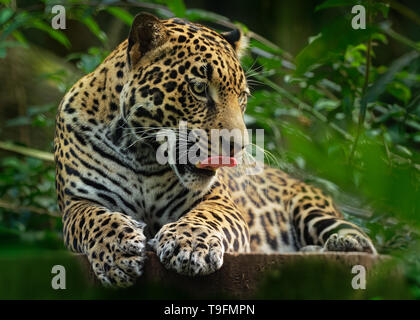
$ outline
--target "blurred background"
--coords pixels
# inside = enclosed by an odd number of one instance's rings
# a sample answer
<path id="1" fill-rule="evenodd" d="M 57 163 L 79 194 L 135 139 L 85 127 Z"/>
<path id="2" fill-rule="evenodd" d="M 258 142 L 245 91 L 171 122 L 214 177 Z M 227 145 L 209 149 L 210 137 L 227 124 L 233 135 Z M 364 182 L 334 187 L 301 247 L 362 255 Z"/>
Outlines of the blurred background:
<path id="1" fill-rule="evenodd" d="M 309 275 L 293 294 L 287 295 L 280 288 L 290 288 L 291 279 L 298 282 L 299 274 L 289 277 L 283 273 L 269 275 L 267 285 L 261 289 L 260 298 L 350 298 L 376 299 L 397 298 L 420 298 L 420 247 L 418 242 L 420 227 L 420 1 L 325 0 L 259 1 L 184 0 L 128 1 L 22 1 L 0 0 L 0 298 L 79 298 L 106 297 L 95 291 L 87 292 L 81 284 L 71 292 L 59 295 L 41 280 L 52 278 L 48 265 L 61 259 L 67 263 L 73 263 L 62 243 L 62 225 L 56 203 L 54 180 L 55 169 L 52 157 L 55 114 L 61 98 L 77 79 L 95 69 L 114 47 L 127 37 L 132 19 L 139 11 L 148 11 L 162 18 L 177 16 L 208 25 L 219 31 L 241 28 L 250 38 L 250 47 L 242 62 L 252 89 L 245 120 L 249 128 L 263 128 L 265 132 L 266 162 L 332 194 L 346 218 L 364 227 L 381 253 L 391 255 L 391 264 L 383 267 L 373 284 L 360 296 L 345 288 L 337 289 L 335 280 L 343 278 L 341 271 L 324 273 L 306 270 Z M 66 30 L 56 30 L 51 27 L 52 6 L 62 4 L 66 10 Z M 353 30 L 351 7 L 361 3 L 366 9 L 366 29 Z M 142 298 L 169 296 L 169 291 L 160 291 L 153 286 L 153 294 Z M 400 276 L 390 279 L 386 270 L 397 268 L 402 271 Z M 71 279 L 80 279 L 80 272 Z"/>

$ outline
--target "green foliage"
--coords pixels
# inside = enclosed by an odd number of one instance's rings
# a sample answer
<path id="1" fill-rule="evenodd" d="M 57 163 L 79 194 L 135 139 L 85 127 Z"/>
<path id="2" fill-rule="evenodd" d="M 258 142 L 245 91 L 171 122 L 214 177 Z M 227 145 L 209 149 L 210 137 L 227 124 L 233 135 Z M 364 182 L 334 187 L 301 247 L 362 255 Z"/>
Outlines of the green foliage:
<path id="1" fill-rule="evenodd" d="M 297 67 L 295 72 L 295 76 L 300 76 L 312 68 L 335 61 L 344 54 L 348 46 L 357 45 L 365 41 L 376 31 L 374 28 L 370 28 L 362 30 L 356 30 L 351 27 L 351 22 L 347 19 L 340 18 L 335 21 L 331 22 L 323 29 L 319 35 L 311 39 L 312 41 L 296 56 L 296 63 Z"/>
<path id="2" fill-rule="evenodd" d="M 347 218 L 365 227 L 382 253 L 387 253 L 402 260 L 405 279 L 395 284 L 399 294 L 390 294 L 391 286 L 384 286 L 362 298 L 420 297 L 420 262 L 417 255 L 420 224 L 420 152 L 420 43 L 393 30 L 389 12 L 397 11 L 416 25 L 418 18 L 415 13 L 399 4 L 382 1 L 327 0 L 316 7 L 314 15 L 325 9 L 337 13 L 335 20 L 326 22 L 320 33 L 313 36 L 295 57 L 251 31 L 244 25 L 235 24 L 250 36 L 250 51 L 242 60 L 252 91 L 245 119 L 249 128 L 265 128 L 265 148 L 276 158 L 268 157 L 267 162 L 320 187 L 333 194 Z M 50 27 L 52 1 L 45 0 L 34 6 L 23 1 L 18 8 L 5 0 L 0 8 L 0 58 L 5 59 L 9 50 L 19 47 L 26 51 L 43 43 L 30 37 L 33 32 L 55 41 L 65 57 L 76 68 L 41 72 L 38 76 L 39 81 L 51 84 L 61 92 L 65 92 L 80 75 L 94 70 L 111 51 L 107 45 L 111 37 L 105 33 L 101 21 L 119 21 L 128 27 L 142 4 L 128 2 L 118 6 L 112 1 L 104 1 L 101 5 L 91 6 L 73 1 L 63 1 L 69 18 L 83 26 L 85 31 L 97 40 L 92 46 L 75 52 L 69 36 L 63 30 L 55 30 Z M 0 239 L 10 247 L 14 244 L 24 247 L 57 249 L 62 247 L 60 238 L 61 222 L 55 215 L 57 211 L 54 187 L 54 163 L 37 159 L 33 152 L 30 157 L 8 153 L 0 160 Z M 187 8 L 182 0 L 172 1 L 159 0 L 147 2 L 146 7 L 161 17 L 177 16 L 226 28 L 235 26 L 228 18 L 216 13 L 197 8 Z M 0 133 L 25 127 L 35 130 L 53 130 L 55 109 L 60 101 L 54 100 L 44 104 L 27 107 L 25 113 L 8 121 Z M 368 20 L 366 31 L 351 29 L 351 6 L 356 4 L 366 5 Z M 288 277 L 275 273 L 261 292 L 261 297 L 280 298 L 278 288 L 288 281 Z M 383 51 L 387 51 L 391 43 L 397 43 L 404 53 L 399 57 L 385 63 L 376 57 Z M 320 294 L 314 296 L 309 289 L 307 298 L 329 296 Z M 17 147 L 7 149 L 28 155 Z M 353 298 L 346 293 L 338 293 L 340 297 Z M 298 284 L 296 292 L 305 291 Z M 22 147 L 22 141 L 16 139 L 15 143 Z"/>
<path id="3" fill-rule="evenodd" d="M 10 119 L 6 122 L 6 127 L 10 127 L 28 125 L 35 127 L 52 127 L 54 124 L 54 119 L 52 115 L 56 112 L 56 105 L 51 103 L 46 105 L 38 106 L 32 106 L 28 107 L 27 111 L 27 115 L 14 118 Z"/>
<path id="4" fill-rule="evenodd" d="M 376 18 L 365 31 L 351 29 L 350 19 L 345 17 L 327 25 L 295 58 L 296 66 L 286 64 L 284 54 L 258 50 L 253 50 L 254 56 L 243 61 L 250 68 L 259 70 L 254 74 L 259 90 L 253 93 L 248 105 L 248 123 L 256 127 L 269 127 L 267 147 L 280 159 L 281 166 L 298 175 L 303 170 L 307 181 L 318 184 L 333 194 L 345 210 L 349 218 L 366 227 L 381 252 L 397 254 L 395 250 L 411 247 L 405 252 L 409 277 L 413 279 L 413 291 L 418 292 L 418 259 L 412 256 L 418 251 L 420 199 L 420 172 L 418 147 L 419 123 L 419 104 L 420 85 L 418 78 L 420 63 L 418 47 L 403 37 L 392 37 L 403 45 L 410 44 L 407 53 L 386 65 L 375 65 L 375 50 L 383 50 L 389 42 L 388 31 L 381 30 L 381 15 L 373 15 L 382 8 L 372 6 L 370 14 Z M 351 1 L 326 1 L 318 9 L 355 3 Z M 369 209 L 355 220 L 356 208 L 362 206 Z M 361 203 L 342 196 L 343 192 L 357 197 Z M 261 87 L 261 83 L 272 88 L 271 92 Z M 308 176 L 307 172 L 313 172 L 315 176 Z M 335 184 L 325 183 L 325 179 Z"/>
<path id="5" fill-rule="evenodd" d="M 96 47 L 92 47 L 87 50 L 87 53 L 74 53 L 67 56 L 67 60 L 79 60 L 76 64 L 77 68 L 81 70 L 85 74 L 89 73 L 95 70 L 96 68 L 103 60 L 109 53 L 109 52 L 100 48 Z"/>
<path id="6" fill-rule="evenodd" d="M 184 4 L 183 0 L 160 0 L 162 1 L 157 1 L 167 6 L 170 11 L 176 16 L 181 18 L 185 17 L 186 12 L 186 8 Z"/>
<path id="7" fill-rule="evenodd" d="M 134 18 L 130 13 L 118 7 L 107 7 L 105 10 L 117 18 L 122 21 L 130 27 Z"/>

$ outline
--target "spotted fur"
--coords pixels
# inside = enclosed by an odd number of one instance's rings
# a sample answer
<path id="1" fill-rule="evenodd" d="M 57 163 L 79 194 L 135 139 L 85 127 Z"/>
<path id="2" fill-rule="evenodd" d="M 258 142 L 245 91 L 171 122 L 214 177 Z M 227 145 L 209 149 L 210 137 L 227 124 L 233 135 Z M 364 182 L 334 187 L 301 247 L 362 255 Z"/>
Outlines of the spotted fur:
<path id="1" fill-rule="evenodd" d="M 255 176 L 248 176 L 235 169 L 221 168 L 216 171 L 199 170 L 189 165 L 161 165 L 156 160 L 157 143 L 152 134 L 154 128 L 175 128 L 184 120 L 193 128 L 200 128 L 208 132 L 212 129 L 246 129 L 243 119 L 248 91 L 246 78 L 238 60 L 244 42 L 239 30 L 221 35 L 206 27 L 179 19 L 160 20 L 149 14 L 136 15 L 128 38 L 111 53 L 96 70 L 80 79 L 63 98 L 57 115 L 55 140 L 56 184 L 59 206 L 63 216 L 65 244 L 73 251 L 86 254 L 96 275 L 104 284 L 130 286 L 142 273 L 147 245 L 154 249 L 165 266 L 182 274 L 195 275 L 209 274 L 222 266 L 224 252 L 263 252 L 267 253 L 305 251 L 309 249 L 376 252 L 370 240 L 359 227 L 343 219 L 330 198 L 317 189 L 292 178 L 280 170 L 266 167 L 263 172 Z M 204 81 L 209 89 L 204 98 L 194 93 L 193 85 Z"/>

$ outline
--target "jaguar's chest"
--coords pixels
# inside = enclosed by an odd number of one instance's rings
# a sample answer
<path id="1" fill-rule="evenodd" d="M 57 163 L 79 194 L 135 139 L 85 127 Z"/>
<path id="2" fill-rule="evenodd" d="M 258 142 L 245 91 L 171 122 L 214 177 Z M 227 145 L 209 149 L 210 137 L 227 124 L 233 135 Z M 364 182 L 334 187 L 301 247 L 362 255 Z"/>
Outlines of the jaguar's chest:
<path id="1" fill-rule="evenodd" d="M 142 191 L 142 202 L 144 205 L 144 211 L 143 220 L 148 225 L 147 230 L 150 236 L 153 236 L 163 225 L 177 220 L 186 213 L 192 209 L 195 205 L 199 203 L 202 196 L 202 191 L 198 192 L 194 192 L 185 188 L 180 182 L 178 178 L 171 169 L 168 171 L 158 176 L 143 178 Z"/>

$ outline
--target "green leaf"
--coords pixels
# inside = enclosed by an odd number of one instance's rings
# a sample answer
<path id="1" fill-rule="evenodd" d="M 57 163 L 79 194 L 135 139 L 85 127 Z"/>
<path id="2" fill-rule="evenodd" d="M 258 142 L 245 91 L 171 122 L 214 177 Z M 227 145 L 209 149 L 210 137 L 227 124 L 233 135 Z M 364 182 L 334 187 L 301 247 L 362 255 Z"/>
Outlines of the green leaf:
<path id="1" fill-rule="evenodd" d="M 86 25 L 93 34 L 102 42 L 106 42 L 107 38 L 106 34 L 101 30 L 99 26 L 94 19 L 90 16 L 86 16 L 81 18 L 81 22 Z"/>
<path id="2" fill-rule="evenodd" d="M 411 98 L 411 92 L 409 88 L 401 82 L 394 81 L 390 83 L 387 86 L 386 90 L 392 95 L 406 104 L 408 103 L 408 102 Z"/>
<path id="3" fill-rule="evenodd" d="M 278 55 L 280 56 L 283 52 L 283 50 L 279 48 L 274 48 L 265 44 L 262 43 L 254 39 L 251 39 L 249 44 L 250 48 L 257 48 L 263 51 L 265 51 L 271 54 Z M 279 58 L 280 60 L 280 57 Z"/>
<path id="4" fill-rule="evenodd" d="M 263 71 L 265 72 L 264 75 L 268 76 L 270 72 L 271 73 L 274 74 L 274 70 L 279 70 L 283 68 L 282 60 L 278 58 L 275 57 L 271 58 L 261 57 L 261 56 L 257 58 L 257 61 L 263 66 L 265 70 L 263 70 L 259 73 L 263 73 Z M 256 71 L 257 73 L 259 72 L 257 71 Z"/>
<path id="5" fill-rule="evenodd" d="M 389 4 L 388 4 L 381 2 L 374 2 L 369 6 L 372 10 L 373 12 L 380 11 L 382 14 L 384 18 L 388 18 L 388 15 L 390 7 Z"/>
<path id="6" fill-rule="evenodd" d="M 388 41 L 385 35 L 381 33 L 376 33 L 372 34 L 372 40 L 376 40 L 380 41 L 384 44 L 388 44 Z"/>
<path id="7" fill-rule="evenodd" d="M 6 39 L 9 35 L 10 34 L 23 25 L 28 21 L 30 17 L 28 13 L 24 12 L 20 12 L 22 13 L 17 14 L 12 21 L 2 32 L 0 36 L 0 41 L 2 41 Z"/>
<path id="8" fill-rule="evenodd" d="M 3 25 L 5 23 L 13 16 L 14 12 L 13 10 L 9 8 L 6 8 L 0 11 L 0 25 Z"/>
<path id="9" fill-rule="evenodd" d="M 130 13 L 118 7 L 107 7 L 105 10 L 109 13 L 116 17 L 122 21 L 126 24 L 130 26 L 131 26 L 132 22 L 134 18 Z"/>
<path id="10" fill-rule="evenodd" d="M 81 59 L 77 63 L 77 67 L 83 71 L 85 73 L 89 73 L 93 71 L 103 60 L 103 59 L 110 53 L 105 50 L 101 49 L 97 47 L 92 47 L 88 49 L 88 53 L 74 53 L 70 54 L 67 56 L 67 60 Z"/>
<path id="11" fill-rule="evenodd" d="M 90 73 L 91 72 L 101 63 L 101 59 L 99 56 L 93 55 L 87 55 L 83 54 L 79 63 L 78 66 L 81 69 L 86 73 Z"/>
<path id="12" fill-rule="evenodd" d="M 319 5 L 315 8 L 315 12 L 325 9 L 329 8 L 334 7 L 348 6 L 357 4 L 361 2 L 360 0 L 328 0 Z"/>
<path id="13" fill-rule="evenodd" d="M 420 44 L 397 32 L 391 28 L 391 23 L 388 21 L 384 21 L 379 24 L 379 29 L 389 36 L 390 37 L 400 42 L 405 45 L 414 49 L 420 52 Z"/>
<path id="14" fill-rule="evenodd" d="M 334 7 L 353 6 L 359 4 L 364 6 L 371 10 L 373 12 L 381 12 L 384 17 L 387 18 L 388 16 L 389 9 L 389 5 L 385 3 L 378 1 L 355 0 L 327 0 L 315 8 L 315 12 L 325 9 Z"/>
<path id="15" fill-rule="evenodd" d="M 28 108 L 27 112 L 28 116 L 32 116 L 37 115 L 51 111 L 53 111 L 56 107 L 57 106 L 53 103 L 49 103 L 49 104 L 38 106 L 32 106 Z"/>
<path id="16" fill-rule="evenodd" d="M 53 38 L 59 42 L 67 48 L 71 48 L 71 44 L 67 36 L 60 31 L 54 29 L 49 25 L 43 21 L 39 20 L 33 20 L 31 24 L 32 27 L 36 28 L 45 32 L 48 33 L 49 36 Z"/>
<path id="17" fill-rule="evenodd" d="M 206 21 L 210 21 L 214 22 L 221 21 L 228 21 L 230 20 L 226 17 L 219 14 L 200 9 L 189 9 L 187 10 L 186 11 L 186 18 L 191 21 L 195 21 L 199 20 Z"/>
<path id="18" fill-rule="evenodd" d="M 186 15 L 186 8 L 184 3 L 183 0 L 160 0 L 159 2 L 164 4 L 173 12 L 176 17 L 184 18 Z"/>
<path id="19" fill-rule="evenodd" d="M 362 106 L 367 104 L 367 103 L 375 101 L 385 90 L 387 88 L 387 84 L 391 82 L 394 78 L 397 73 L 402 70 L 405 66 L 409 65 L 412 61 L 420 56 L 418 52 L 412 51 L 402 56 L 393 62 L 385 73 L 379 77 L 367 91 L 361 101 Z"/>
<path id="20" fill-rule="evenodd" d="M 330 111 L 334 110 L 338 107 L 340 103 L 337 101 L 330 100 L 328 99 L 322 98 L 315 103 L 314 108 L 317 110 L 323 110 Z"/>
<path id="21" fill-rule="evenodd" d="M 339 19 L 323 28 L 321 35 L 314 40 L 304 48 L 300 52 L 296 57 L 296 67 L 295 75 L 302 75 L 312 67 L 325 63 L 331 60 L 335 60 L 337 57 L 342 56 L 349 45 L 357 45 L 367 40 L 372 33 L 376 32 L 376 28 L 372 27 L 368 27 L 363 30 L 355 30 L 351 27 L 351 23 L 346 19 Z"/>
<path id="22" fill-rule="evenodd" d="M 20 43 L 26 47 L 28 47 L 28 42 L 26 38 L 21 32 L 16 30 L 12 34 L 15 39 Z"/>
<path id="23" fill-rule="evenodd" d="M 29 117 L 23 116 L 22 117 L 18 117 L 11 119 L 7 120 L 6 123 L 6 127 L 21 126 L 25 125 L 29 125 L 31 123 L 31 119 Z"/>

